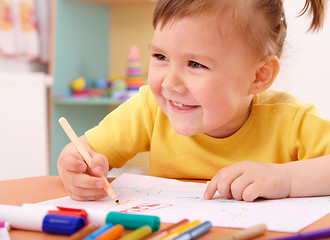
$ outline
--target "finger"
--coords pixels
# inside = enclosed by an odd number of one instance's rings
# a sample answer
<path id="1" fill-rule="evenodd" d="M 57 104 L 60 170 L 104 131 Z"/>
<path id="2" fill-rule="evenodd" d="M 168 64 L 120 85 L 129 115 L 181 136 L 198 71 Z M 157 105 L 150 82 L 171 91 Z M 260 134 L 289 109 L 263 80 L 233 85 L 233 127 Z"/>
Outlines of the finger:
<path id="1" fill-rule="evenodd" d="M 260 185 L 256 183 L 253 183 L 249 185 L 243 190 L 242 197 L 242 198 L 244 201 L 251 202 L 260 197 L 261 187 Z"/>
<path id="2" fill-rule="evenodd" d="M 106 191 L 102 188 L 103 189 L 97 188 L 87 188 L 73 187 L 70 189 L 70 193 L 74 194 L 72 195 L 80 196 L 82 198 L 88 198 L 88 199 L 100 196 L 107 196 L 107 195 Z"/>
<path id="3" fill-rule="evenodd" d="M 100 176 L 102 175 L 107 176 L 107 175 L 109 171 L 109 166 L 108 159 L 102 154 L 94 152 L 92 156 L 92 165 L 90 170 L 89 173 L 94 176 Z"/>
<path id="4" fill-rule="evenodd" d="M 104 198 L 108 196 L 106 192 L 105 192 L 98 194 L 93 192 L 89 192 L 89 194 L 81 195 L 77 194 L 74 192 L 69 192 L 69 196 L 74 200 L 81 201 L 93 201 L 98 200 Z"/>
<path id="5" fill-rule="evenodd" d="M 107 196 L 107 194 L 104 189 L 104 181 L 101 179 L 96 177 L 92 177 L 88 175 L 84 174 L 70 173 L 71 174 L 67 174 L 68 178 L 73 179 L 66 182 L 65 186 L 66 190 L 72 199 L 79 200 L 94 200 L 103 198 Z"/>
<path id="6" fill-rule="evenodd" d="M 80 172 L 81 173 L 86 171 L 88 167 L 86 163 L 80 154 L 77 152 L 78 153 L 73 153 L 71 154 L 71 158 L 68 157 L 66 161 L 65 161 L 63 165 L 65 166 L 67 170 L 76 172 Z"/>
<path id="7" fill-rule="evenodd" d="M 243 198 L 242 196 L 243 192 L 246 188 L 248 186 L 253 183 L 253 179 L 249 176 L 246 174 L 242 174 L 234 180 L 231 184 L 231 193 L 234 199 L 238 200 L 242 200 Z"/>
<path id="8" fill-rule="evenodd" d="M 79 173 L 71 172 L 67 172 L 67 179 L 70 185 L 75 186 L 73 187 L 88 188 L 96 188 L 103 189 L 105 185 L 104 180 L 98 177 L 89 176 L 88 174 Z"/>
<path id="9" fill-rule="evenodd" d="M 70 171 L 77 172 L 82 172 L 86 171 L 87 167 L 86 162 L 85 164 L 84 160 L 80 154 L 75 150 L 76 151 L 72 151 L 65 153 L 61 153 L 61 154 L 58 161 L 58 165 L 63 168 Z"/>
<path id="10" fill-rule="evenodd" d="M 231 190 L 231 186 L 234 180 L 240 176 L 242 175 L 244 170 L 234 165 L 227 167 L 218 172 L 219 173 L 218 182 L 218 191 L 220 195 L 221 196 L 225 198 L 233 198 Z"/>
<path id="11" fill-rule="evenodd" d="M 217 190 L 218 179 L 218 175 L 216 174 L 207 185 L 206 188 L 205 193 L 204 191 L 203 197 L 204 199 L 209 200 L 213 197 Z"/>

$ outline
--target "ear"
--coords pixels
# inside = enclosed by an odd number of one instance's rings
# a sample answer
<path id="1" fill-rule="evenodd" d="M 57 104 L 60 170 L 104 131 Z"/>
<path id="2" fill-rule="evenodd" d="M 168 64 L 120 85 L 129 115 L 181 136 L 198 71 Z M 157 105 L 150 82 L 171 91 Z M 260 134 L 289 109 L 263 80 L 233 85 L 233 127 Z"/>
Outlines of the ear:
<path id="1" fill-rule="evenodd" d="M 249 94 L 256 94 L 264 91 L 270 87 L 276 78 L 279 72 L 280 68 L 279 59 L 274 55 L 270 55 L 258 63 L 255 78 L 251 85 Z"/>

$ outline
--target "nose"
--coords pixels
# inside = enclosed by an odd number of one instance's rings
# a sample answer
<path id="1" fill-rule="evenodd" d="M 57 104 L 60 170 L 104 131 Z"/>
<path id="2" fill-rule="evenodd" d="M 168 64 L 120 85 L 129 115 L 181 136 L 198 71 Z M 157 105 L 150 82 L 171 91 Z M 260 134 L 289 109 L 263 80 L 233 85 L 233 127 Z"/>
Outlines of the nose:
<path id="1" fill-rule="evenodd" d="M 172 91 L 180 93 L 184 93 L 186 90 L 186 88 L 184 78 L 184 74 L 178 70 L 174 67 L 170 67 L 163 80 L 162 84 L 162 88 L 163 88 L 169 91 Z"/>

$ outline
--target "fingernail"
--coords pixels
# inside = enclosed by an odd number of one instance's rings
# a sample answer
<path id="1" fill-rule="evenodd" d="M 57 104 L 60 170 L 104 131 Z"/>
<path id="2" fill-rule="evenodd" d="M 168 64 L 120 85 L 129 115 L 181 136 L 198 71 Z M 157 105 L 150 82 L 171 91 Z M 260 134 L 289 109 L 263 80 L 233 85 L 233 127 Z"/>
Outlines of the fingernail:
<path id="1" fill-rule="evenodd" d="M 99 173 L 101 174 L 102 172 L 102 168 L 99 166 L 95 166 L 94 168 L 94 172 Z"/>
<path id="2" fill-rule="evenodd" d="M 207 192 L 205 192 L 203 196 L 204 198 L 204 199 L 208 200 L 210 197 L 209 198 L 209 193 Z"/>
<path id="3" fill-rule="evenodd" d="M 84 172 L 86 169 L 85 165 L 81 164 L 79 167 L 79 171 Z"/>

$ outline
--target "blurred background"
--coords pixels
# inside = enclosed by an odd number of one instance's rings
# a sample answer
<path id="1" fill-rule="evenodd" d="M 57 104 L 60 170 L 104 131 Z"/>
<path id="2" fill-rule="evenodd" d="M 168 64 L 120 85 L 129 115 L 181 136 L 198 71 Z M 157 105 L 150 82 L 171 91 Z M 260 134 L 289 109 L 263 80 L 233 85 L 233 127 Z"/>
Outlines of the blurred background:
<path id="1" fill-rule="evenodd" d="M 148 61 L 148 45 L 152 36 L 151 18 L 155 2 L 147 0 L 5 0 L 0 1 L 0 180 L 45 175 L 57 175 L 56 163 L 61 150 L 69 141 L 57 121 L 62 116 L 66 117 L 78 135 L 83 135 L 84 131 L 96 125 L 103 117 L 136 92 L 139 86 L 147 83 Z M 281 73 L 272 88 L 290 92 L 307 102 L 315 103 L 324 117 L 330 119 L 329 99 L 330 73 L 330 9 L 323 29 L 317 33 L 306 32 L 311 20 L 306 16 L 297 18 L 299 12 L 304 6 L 305 0 L 284 1 L 288 25 L 287 40 L 281 62 Z M 110 176 L 117 176 L 123 172 L 130 172 L 148 175 L 148 152 L 135 156 L 123 169 L 115 169 L 110 172 Z"/>

